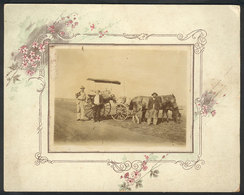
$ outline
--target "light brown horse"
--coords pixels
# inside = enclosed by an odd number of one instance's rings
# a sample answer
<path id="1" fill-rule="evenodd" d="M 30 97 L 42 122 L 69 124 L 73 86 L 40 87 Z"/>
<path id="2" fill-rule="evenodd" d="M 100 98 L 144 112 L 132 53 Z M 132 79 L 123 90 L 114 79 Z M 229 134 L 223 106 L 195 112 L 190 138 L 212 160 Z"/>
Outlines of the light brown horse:
<path id="1" fill-rule="evenodd" d="M 147 108 L 150 97 L 146 96 L 138 96 L 136 97 L 135 97 L 130 101 L 129 110 L 132 110 L 132 121 L 139 124 L 140 123 L 145 119 L 145 115 Z"/>

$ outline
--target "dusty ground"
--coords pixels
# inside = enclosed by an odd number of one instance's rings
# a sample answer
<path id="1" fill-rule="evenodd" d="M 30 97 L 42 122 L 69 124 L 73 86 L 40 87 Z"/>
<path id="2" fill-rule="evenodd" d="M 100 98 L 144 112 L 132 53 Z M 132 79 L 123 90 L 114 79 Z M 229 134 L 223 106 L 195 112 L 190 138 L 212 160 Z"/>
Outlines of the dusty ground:
<path id="1" fill-rule="evenodd" d="M 149 126 L 144 122 L 141 124 L 135 124 L 131 122 L 131 117 L 124 121 L 116 121 L 108 118 L 100 122 L 96 123 L 92 121 L 76 121 L 76 106 L 74 102 L 70 101 L 60 100 L 55 100 L 55 116 L 54 135 L 54 139 L 55 143 L 62 143 L 83 144 L 88 143 L 108 145 L 111 144 L 115 147 L 117 145 L 130 144 L 140 146 L 149 145 L 163 145 L 167 144 L 174 145 L 184 145 L 185 143 L 186 131 L 185 127 L 186 125 L 186 121 L 184 113 L 182 113 L 182 119 L 180 124 L 170 121 L 169 123 L 165 122 L 159 124 L 155 126 L 153 125 Z"/>

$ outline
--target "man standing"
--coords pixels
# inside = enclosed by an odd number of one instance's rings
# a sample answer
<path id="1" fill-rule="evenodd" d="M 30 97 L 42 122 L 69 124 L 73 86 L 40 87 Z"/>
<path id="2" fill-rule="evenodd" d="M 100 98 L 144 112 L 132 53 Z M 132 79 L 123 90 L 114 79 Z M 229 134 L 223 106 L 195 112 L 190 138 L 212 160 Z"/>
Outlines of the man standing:
<path id="1" fill-rule="evenodd" d="M 77 121 L 81 120 L 85 120 L 86 119 L 85 114 L 85 112 L 84 108 L 86 99 L 85 88 L 86 87 L 82 86 L 81 85 L 80 90 L 77 94 L 76 92 L 76 97 L 77 113 Z"/>
<path id="2" fill-rule="evenodd" d="M 152 117 L 153 119 L 153 124 L 156 125 L 157 125 L 158 117 L 159 110 L 161 106 L 161 99 L 162 98 L 158 97 L 158 94 L 154 92 L 152 95 L 152 98 L 149 99 L 148 108 L 148 117 L 147 122 L 149 126 L 151 123 Z"/>
<path id="3" fill-rule="evenodd" d="M 97 89 L 96 94 L 94 98 L 94 108 L 93 106 L 94 112 L 93 110 L 94 118 L 94 122 L 100 121 L 101 119 L 100 120 L 100 115 L 101 109 L 103 105 L 103 98 L 101 94 L 100 95 L 100 90 L 98 90 Z"/>

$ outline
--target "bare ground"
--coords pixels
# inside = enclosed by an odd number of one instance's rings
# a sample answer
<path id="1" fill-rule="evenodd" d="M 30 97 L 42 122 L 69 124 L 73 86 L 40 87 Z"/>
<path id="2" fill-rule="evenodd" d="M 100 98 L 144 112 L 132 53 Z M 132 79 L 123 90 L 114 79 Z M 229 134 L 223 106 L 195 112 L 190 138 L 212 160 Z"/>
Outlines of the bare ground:
<path id="1" fill-rule="evenodd" d="M 54 136 L 54 143 L 63 143 L 82 144 L 86 143 L 111 144 L 116 148 L 116 145 L 127 144 L 137 145 L 138 146 L 147 144 L 156 145 L 163 145 L 167 144 L 180 146 L 185 145 L 186 135 L 186 119 L 184 113 L 182 113 L 182 118 L 179 124 L 172 121 L 166 122 L 167 121 L 161 122 L 161 117 L 159 120 L 160 123 L 156 126 L 152 125 L 149 126 L 144 122 L 140 124 L 136 124 L 131 121 L 131 118 L 129 118 L 124 121 L 116 121 L 110 118 L 107 118 L 100 122 L 95 123 L 92 121 L 76 121 L 76 105 L 74 101 L 59 100 L 55 100 L 55 113 Z"/>

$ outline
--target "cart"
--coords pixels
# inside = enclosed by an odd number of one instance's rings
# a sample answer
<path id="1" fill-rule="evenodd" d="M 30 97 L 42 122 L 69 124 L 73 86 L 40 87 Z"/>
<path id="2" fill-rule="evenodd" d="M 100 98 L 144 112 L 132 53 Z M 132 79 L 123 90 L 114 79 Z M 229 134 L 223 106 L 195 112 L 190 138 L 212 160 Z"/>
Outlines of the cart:
<path id="1" fill-rule="evenodd" d="M 120 100 L 122 99 L 118 98 L 113 94 L 112 93 L 112 89 L 111 91 L 107 90 L 103 91 L 101 91 L 104 101 L 102 105 L 100 116 L 104 118 L 108 118 L 110 117 L 114 120 L 122 121 L 127 119 L 128 115 L 128 107 L 125 103 L 125 100 Z M 93 94 L 88 94 L 87 103 L 85 106 L 85 116 L 89 119 L 93 119 L 93 113 L 94 99 L 95 95 Z M 89 78 L 86 80 L 92 81 L 96 83 L 104 83 L 112 85 L 119 85 L 122 83 L 119 81 L 109 80 L 99 79 L 95 79 Z M 111 101 L 113 101 L 115 107 L 113 109 L 111 106 Z M 115 113 L 111 113 L 111 110 L 115 111 L 113 112 Z"/>

